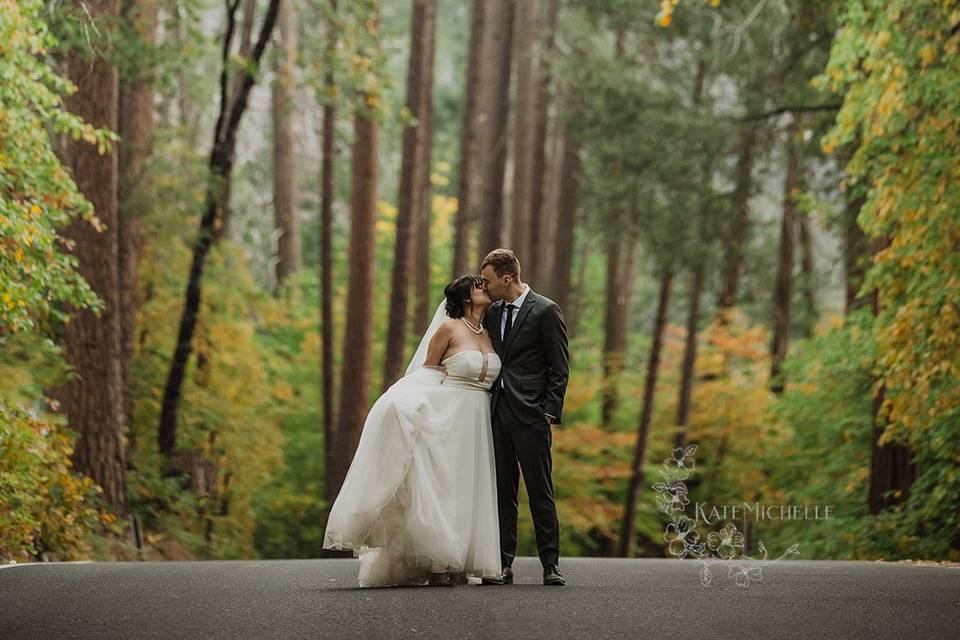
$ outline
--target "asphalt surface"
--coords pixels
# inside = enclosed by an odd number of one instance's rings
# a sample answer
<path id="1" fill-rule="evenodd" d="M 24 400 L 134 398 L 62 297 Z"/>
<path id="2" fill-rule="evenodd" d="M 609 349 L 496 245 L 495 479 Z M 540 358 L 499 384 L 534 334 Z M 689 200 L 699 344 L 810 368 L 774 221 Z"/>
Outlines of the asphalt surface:
<path id="1" fill-rule="evenodd" d="M 504 586 L 459 585 L 451 587 L 358 588 L 356 559 L 270 561 L 65 563 L 14 566 L 0 569 L 0 640 L 58 638 L 122 639 L 139 638 L 359 638 L 506 638 L 527 640 L 537 638 L 795 638 L 823 640 L 839 638 L 898 638 L 915 639 L 960 638 L 960 568 L 887 563 L 784 560 L 761 567 L 761 581 L 739 587 L 718 564 L 711 586 L 702 586 L 695 562 L 672 559 L 562 559 L 561 570 L 569 583 L 564 587 L 544 587 L 537 558 L 519 558 L 514 565 L 517 584 Z"/>

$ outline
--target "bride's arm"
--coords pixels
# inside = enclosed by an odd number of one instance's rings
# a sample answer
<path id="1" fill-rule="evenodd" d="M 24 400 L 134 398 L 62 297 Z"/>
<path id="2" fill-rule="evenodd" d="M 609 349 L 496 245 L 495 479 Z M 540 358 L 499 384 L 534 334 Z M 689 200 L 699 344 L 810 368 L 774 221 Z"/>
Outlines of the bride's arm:
<path id="1" fill-rule="evenodd" d="M 438 329 L 429 342 L 426 358 L 422 367 L 443 370 L 441 362 L 450 344 L 452 337 L 449 324 L 445 322 Z"/>

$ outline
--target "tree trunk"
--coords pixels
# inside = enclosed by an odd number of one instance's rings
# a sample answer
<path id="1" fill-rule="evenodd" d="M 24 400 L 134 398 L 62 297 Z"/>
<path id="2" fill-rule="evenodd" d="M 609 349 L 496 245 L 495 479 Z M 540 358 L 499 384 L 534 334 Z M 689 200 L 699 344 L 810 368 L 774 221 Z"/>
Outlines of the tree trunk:
<path id="1" fill-rule="evenodd" d="M 538 54 L 537 72 L 539 80 L 535 113 L 535 123 L 533 145 L 531 212 L 531 254 L 527 259 L 542 284 L 552 283 L 553 277 L 548 265 L 550 261 L 548 254 L 553 250 L 546 241 L 541 243 L 540 239 L 554 237 L 549 233 L 548 216 L 555 215 L 554 211 L 545 211 L 545 186 L 548 115 L 550 100 L 550 84 L 549 61 L 553 54 L 558 7 L 558 0 L 543 0 L 541 20 L 541 47 Z"/>
<path id="2" fill-rule="evenodd" d="M 405 124 L 402 136 L 402 157 L 392 275 L 386 351 L 384 360 L 383 389 L 387 389 L 400 377 L 404 362 L 410 277 L 414 264 L 411 248 L 415 223 L 421 212 L 420 199 L 422 195 L 425 149 L 428 144 L 426 123 L 423 119 L 426 103 L 432 99 L 432 86 L 426 83 L 426 67 L 428 56 L 432 64 L 433 33 L 425 30 L 436 22 L 428 15 L 436 12 L 436 0 L 413 0 L 410 56 L 408 66 L 406 107 L 416 122 Z"/>
<path id="3" fill-rule="evenodd" d="M 480 235 L 478 263 L 491 250 L 501 245 L 503 232 L 503 199 L 504 173 L 507 151 L 507 129 L 509 110 L 509 93 L 511 73 L 512 39 L 514 16 L 514 0 L 491 0 L 486 5 L 488 13 L 486 19 L 489 26 L 489 45 L 483 48 L 490 53 L 489 76 L 484 84 L 483 96 L 489 105 L 485 113 L 489 116 L 481 138 L 488 147 L 482 155 L 484 159 L 482 194 L 477 213 L 480 223 Z"/>
<path id="4" fill-rule="evenodd" d="M 570 329 L 569 333 L 571 338 L 576 335 L 579 322 L 583 313 L 583 306 L 584 294 L 586 283 L 586 270 L 590 255 L 591 243 L 591 236 L 588 234 L 583 234 L 583 238 L 580 244 L 580 252 L 578 258 L 578 267 L 576 277 L 576 282 L 572 288 L 570 322 Z"/>
<path id="5" fill-rule="evenodd" d="M 198 237 L 194 243 L 192 259 L 175 349 L 162 399 L 161 416 L 158 437 L 159 450 L 171 460 L 176 447 L 177 410 L 192 344 L 201 298 L 202 276 L 206 258 L 214 239 L 214 233 L 224 200 L 224 192 L 228 187 L 234 162 L 237 130 L 248 103 L 249 94 L 254 82 L 254 76 L 245 70 L 232 100 L 227 81 L 230 47 L 236 25 L 235 11 L 227 14 L 227 28 L 221 53 L 221 68 L 220 83 L 221 91 L 220 110 L 214 130 L 214 136 L 208 164 L 209 170 L 205 201 L 205 209 L 199 225 Z M 258 68 L 277 17 L 280 0 L 270 0 L 252 58 L 253 67 Z"/>
<path id="6" fill-rule="evenodd" d="M 607 274 L 605 320 L 605 340 L 603 352 L 603 389 L 601 423 L 603 427 L 608 428 L 619 405 L 618 379 L 623 367 L 627 344 L 627 321 L 632 295 L 637 247 L 627 239 L 617 237 L 612 242 L 607 254 Z"/>
<path id="7" fill-rule="evenodd" d="M 708 224 L 710 197 L 703 194 L 699 205 L 698 226 L 698 236 L 699 248 L 702 253 L 694 258 L 691 287 L 689 295 L 684 354 L 681 372 L 681 379 L 677 407 L 676 420 L 675 447 L 686 448 L 688 426 L 696 357 L 700 303 L 705 276 L 705 258 L 704 253 L 708 250 L 710 242 Z M 702 107 L 704 90 L 707 82 L 708 67 L 705 60 L 700 60 L 697 68 L 692 101 L 695 106 Z M 711 185 L 714 159 L 708 149 L 704 148 L 700 179 L 704 185 Z M 703 115 L 713 116 L 709 111 Z"/>
<path id="8" fill-rule="evenodd" d="M 124 420 L 121 316 L 123 311 L 119 297 L 117 188 L 118 160 L 116 153 L 99 154 L 96 145 L 83 141 L 70 141 L 67 153 L 72 174 L 78 188 L 93 206 L 95 215 L 107 229 L 99 231 L 88 221 L 77 216 L 66 229 L 63 236 L 75 243 L 71 252 L 79 261 L 78 271 L 106 306 L 99 318 L 89 309 L 71 310 L 71 320 L 64 325 L 64 343 L 67 362 L 77 375 L 50 394 L 58 401 L 71 429 L 79 434 L 71 459 L 76 470 L 93 479 L 103 490 L 105 499 L 117 509 L 124 510 L 126 501 L 125 479 L 126 463 L 124 439 L 126 426 Z M 67 108 L 93 126 L 118 130 L 118 71 L 101 55 L 90 60 L 74 50 L 68 57 L 68 78 L 77 85 L 76 93 L 67 98 Z M 103 30 L 119 15 L 119 1 L 100 0 L 87 4 L 90 18 Z"/>
<path id="9" fill-rule="evenodd" d="M 149 166 L 153 151 L 153 137 L 155 118 L 153 103 L 154 93 L 151 72 L 144 73 L 126 73 L 120 76 L 118 127 L 122 142 L 118 146 L 119 177 L 118 190 L 118 227 L 119 293 L 121 337 L 121 355 L 124 425 L 131 425 L 133 404 L 131 371 L 133 358 L 136 314 L 141 303 L 139 287 L 139 265 L 143 241 L 143 218 L 150 209 Z M 157 7 L 155 0 L 139 0 L 123 6 L 124 18 L 145 46 L 152 46 L 156 43 Z M 127 461 L 133 460 L 136 443 L 131 432 L 127 443 Z"/>
<path id="10" fill-rule="evenodd" d="M 517 61 L 516 104 L 514 113 L 515 123 L 513 134 L 513 165 L 512 200 L 509 237 L 513 249 L 522 262 L 523 280 L 532 283 L 535 279 L 534 275 L 536 259 L 533 247 L 532 185 L 534 154 L 533 147 L 537 124 L 536 103 L 538 86 L 534 46 L 537 34 L 536 1 L 519 2 L 517 9 L 517 28 L 516 39 Z"/>
<path id="11" fill-rule="evenodd" d="M 421 335 L 426 331 L 434 304 L 431 298 L 430 286 L 432 269 L 430 260 L 432 211 L 432 183 L 431 185 L 433 132 L 433 95 L 436 28 L 436 5 L 435 0 L 431 4 L 431 10 L 427 15 L 427 23 L 424 28 L 429 35 L 429 50 L 424 60 L 423 83 L 431 89 L 422 107 L 423 113 L 421 119 L 424 130 L 423 160 L 418 173 L 419 206 L 416 213 L 414 252 L 415 293 L 416 307 L 413 315 L 415 335 Z"/>
<path id="12" fill-rule="evenodd" d="M 320 288 L 322 387 L 325 448 L 325 493 L 328 505 L 332 505 L 336 497 L 336 492 L 332 490 L 336 483 L 337 465 L 336 418 L 334 404 L 335 382 L 334 366 L 333 279 L 333 267 L 332 250 L 335 155 L 335 133 L 336 111 L 332 101 L 328 101 L 323 107 L 320 233 Z M 331 22 L 328 27 L 325 51 L 327 66 L 324 81 L 330 95 L 335 85 L 333 74 L 330 70 L 330 62 L 335 54 L 337 42 L 335 27 Z M 330 0 L 332 14 L 337 13 L 337 0 Z"/>
<path id="13" fill-rule="evenodd" d="M 688 311 L 684 354 L 681 373 L 681 378 L 676 417 L 675 447 L 685 448 L 687 443 L 687 431 L 689 424 L 689 418 L 696 357 L 699 322 L 700 304 L 705 276 L 705 270 L 702 262 L 694 266 L 688 305 Z"/>
<path id="14" fill-rule="evenodd" d="M 801 256 L 800 264 L 801 268 L 801 290 L 803 306 L 802 323 L 803 334 L 807 337 L 812 336 L 816 324 L 817 314 L 815 284 L 815 268 L 813 252 L 813 242 L 809 216 L 802 212 L 797 214 L 797 218 Z"/>
<path id="15" fill-rule="evenodd" d="M 749 201 L 753 186 L 752 173 L 757 136 L 756 126 L 745 125 L 740 144 L 736 179 L 733 196 L 734 219 L 728 229 L 722 274 L 722 285 L 717 304 L 718 312 L 722 313 L 736 304 L 743 252 L 750 224 Z"/>
<path id="16" fill-rule="evenodd" d="M 484 0 L 473 0 L 471 8 L 471 24 L 468 65 L 465 92 L 465 100 L 460 139 L 460 163 L 458 171 L 458 202 L 455 225 L 454 240 L 453 279 L 463 274 L 469 269 L 469 239 L 475 207 L 472 199 L 478 198 L 477 188 L 481 184 L 479 172 L 483 165 L 482 151 L 484 146 L 478 135 L 480 124 L 477 119 L 482 106 L 479 103 L 482 78 L 486 16 Z"/>
<path id="17" fill-rule="evenodd" d="M 886 389 L 882 384 L 873 398 L 871 410 L 872 419 L 870 480 L 868 490 L 868 513 L 875 515 L 908 499 L 912 485 L 916 478 L 917 469 L 911 448 L 907 445 L 897 442 L 879 443 L 887 425 L 886 421 L 881 412 Z M 876 238 L 869 242 L 869 247 L 874 255 L 888 247 L 890 243 L 890 238 Z M 868 296 L 873 316 L 877 316 L 882 308 L 878 291 L 874 288 Z"/>
<path id="18" fill-rule="evenodd" d="M 802 167 L 795 139 L 798 128 L 798 121 L 794 116 L 787 130 L 786 151 L 786 166 L 777 277 L 774 291 L 773 332 L 770 350 L 771 356 L 770 389 L 777 394 L 781 393 L 785 387 L 781 369 L 787 354 L 791 325 L 791 311 L 793 291 L 794 249 L 797 224 L 796 197 L 802 183 Z"/>
<path id="19" fill-rule="evenodd" d="M 628 487 L 625 506 L 622 533 L 620 544 L 620 556 L 633 557 L 633 544 L 636 528 L 636 503 L 640 488 L 644 481 L 644 462 L 649 431 L 652 418 L 655 390 L 659 367 L 673 276 L 671 272 L 667 272 L 661 278 L 657 310 L 654 322 L 651 349 L 649 356 L 642 409 L 638 430 L 638 435 L 632 467 L 632 474 Z"/>
<path id="20" fill-rule="evenodd" d="M 550 264 L 550 282 L 549 293 L 561 309 L 566 309 L 570 298 L 572 261 L 574 250 L 574 238 L 581 180 L 581 164 L 578 145 L 572 134 L 564 127 L 559 135 L 560 139 L 561 157 L 556 160 L 560 163 L 556 226 L 551 247 L 553 258 Z"/>
<path id="21" fill-rule="evenodd" d="M 375 227 L 377 216 L 378 163 L 378 127 L 376 121 L 364 111 L 358 110 L 354 117 L 354 137 L 352 161 L 351 227 L 346 328 L 343 345 L 343 365 L 341 376 L 337 434 L 338 448 L 337 460 L 338 467 L 332 494 L 338 494 L 355 453 L 368 409 L 368 398 L 371 379 L 371 358 L 375 272 Z M 376 96 L 364 94 L 361 100 L 368 105 Z M 375 26 L 379 19 L 376 13 L 371 19 Z"/>
<path id="22" fill-rule="evenodd" d="M 273 181 L 274 227 L 278 235 L 277 260 L 275 265 L 276 285 L 278 290 L 288 277 L 301 269 L 302 259 L 299 213 L 298 167 L 293 126 L 293 116 L 295 112 L 295 101 L 293 97 L 296 84 L 295 69 L 297 53 L 296 32 L 296 16 L 293 2 L 282 2 L 278 19 L 278 39 L 275 54 L 275 76 L 272 88 L 273 140 Z"/>
<path id="23" fill-rule="evenodd" d="M 237 57 L 247 62 L 251 53 L 253 25 L 255 18 L 257 0 L 243 0 L 243 10 L 242 19 L 239 25 L 240 29 L 240 38 L 237 53 Z M 232 217 L 231 198 L 231 190 L 232 184 L 228 182 L 223 188 L 221 192 L 218 217 L 213 230 L 213 242 L 216 243 L 223 238 L 228 236 Z M 238 92 L 243 86 L 243 77 L 244 71 L 242 67 L 235 72 L 234 77 L 230 85 L 232 89 L 231 102 L 236 102 Z"/>

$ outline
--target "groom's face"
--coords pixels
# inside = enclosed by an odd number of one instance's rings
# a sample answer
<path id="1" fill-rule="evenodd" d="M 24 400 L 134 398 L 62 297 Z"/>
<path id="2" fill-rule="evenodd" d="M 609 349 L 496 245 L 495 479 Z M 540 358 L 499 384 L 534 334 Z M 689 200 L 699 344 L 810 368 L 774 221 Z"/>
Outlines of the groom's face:
<path id="1" fill-rule="evenodd" d="M 502 300 L 506 291 L 511 277 L 505 274 L 502 278 L 498 277 L 493 266 L 488 264 L 482 269 L 481 273 L 487 293 L 493 301 Z"/>

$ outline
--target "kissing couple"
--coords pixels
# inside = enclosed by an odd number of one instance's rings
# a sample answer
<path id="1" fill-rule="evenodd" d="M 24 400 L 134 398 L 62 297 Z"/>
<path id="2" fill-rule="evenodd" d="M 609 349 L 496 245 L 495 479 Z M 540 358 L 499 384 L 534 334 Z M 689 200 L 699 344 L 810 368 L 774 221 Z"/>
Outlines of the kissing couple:
<path id="1" fill-rule="evenodd" d="M 512 563 L 516 554 L 519 480 L 521 469 L 528 495 L 545 585 L 565 585 L 559 570 L 559 526 L 552 480 L 552 428 L 560 423 L 569 370 L 568 340 L 560 306 L 522 282 L 519 259 L 510 249 L 496 249 L 483 258 L 480 274 L 463 275 L 447 285 L 440 304 L 403 377 L 386 390 L 370 409 L 353 459 L 328 518 L 323 546 L 327 549 L 351 549 L 360 560 L 359 586 L 420 585 L 448 586 L 478 577 L 484 585 L 513 584 Z"/>

